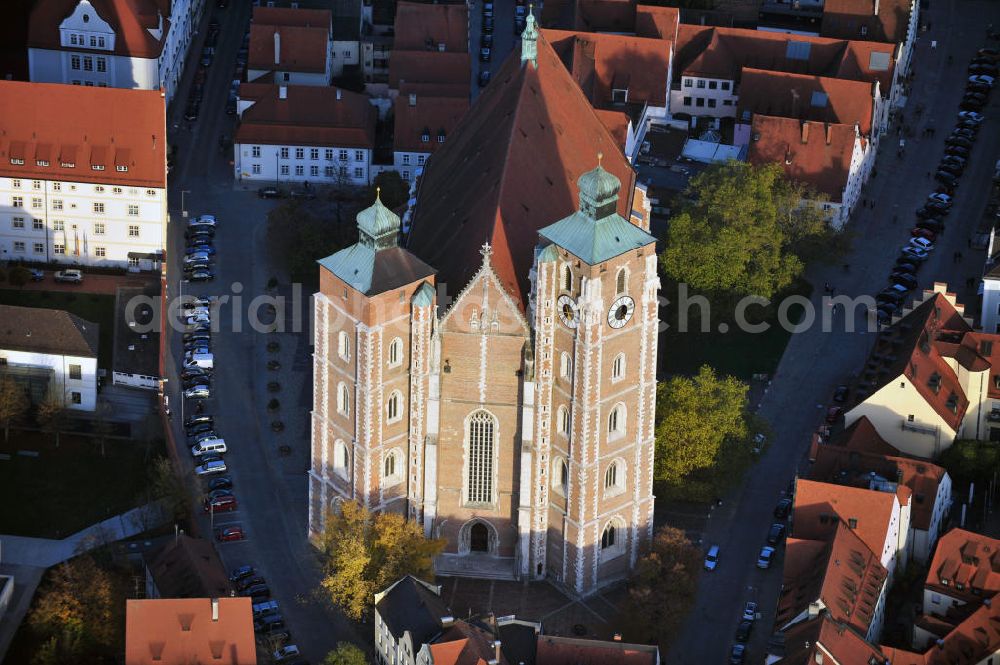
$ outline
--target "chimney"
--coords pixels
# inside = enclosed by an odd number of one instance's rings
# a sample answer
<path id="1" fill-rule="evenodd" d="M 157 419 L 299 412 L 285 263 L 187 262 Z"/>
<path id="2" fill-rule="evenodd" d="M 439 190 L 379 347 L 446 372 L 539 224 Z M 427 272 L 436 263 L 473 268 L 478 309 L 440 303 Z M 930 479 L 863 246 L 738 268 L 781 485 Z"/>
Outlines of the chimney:
<path id="1" fill-rule="evenodd" d="M 336 98 L 339 102 L 342 98 L 342 90 L 338 88 L 336 91 Z"/>
<path id="2" fill-rule="evenodd" d="M 621 633 L 614 633 L 613 637 L 613 641 L 620 642 L 622 641 L 622 637 Z"/>
<path id="3" fill-rule="evenodd" d="M 809 122 L 803 122 L 801 130 L 801 143 L 805 144 L 808 143 L 809 126 Z"/>
<path id="4" fill-rule="evenodd" d="M 409 106 L 414 107 L 416 106 L 417 100 L 417 95 L 414 93 L 410 93 L 409 96 Z"/>
<path id="5" fill-rule="evenodd" d="M 274 64 L 277 65 L 280 63 L 280 33 L 277 31 L 275 31 L 273 36 L 274 42 Z"/>
<path id="6" fill-rule="evenodd" d="M 501 662 L 501 640 L 494 640 L 493 644 L 495 651 L 495 660 L 497 664 Z"/>
<path id="7" fill-rule="evenodd" d="M 832 141 L 833 127 L 831 124 L 826 124 L 826 145 L 831 145 Z"/>
<path id="8" fill-rule="evenodd" d="M 218 622 L 219 618 L 219 598 L 211 598 L 212 608 L 212 622 Z"/>
<path id="9" fill-rule="evenodd" d="M 450 627 L 454 624 L 455 620 L 452 615 L 448 615 L 441 617 L 440 621 L 442 628 Z"/>
<path id="10" fill-rule="evenodd" d="M 287 86 L 281 85 L 283 86 L 279 86 L 279 99 L 284 100 L 288 99 L 287 98 Z"/>

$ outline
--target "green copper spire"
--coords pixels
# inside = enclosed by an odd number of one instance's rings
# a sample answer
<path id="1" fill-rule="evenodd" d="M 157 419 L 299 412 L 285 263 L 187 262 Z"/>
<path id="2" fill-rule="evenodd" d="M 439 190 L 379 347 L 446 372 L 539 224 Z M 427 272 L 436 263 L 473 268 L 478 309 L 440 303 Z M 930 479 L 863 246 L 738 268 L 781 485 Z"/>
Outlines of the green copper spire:
<path id="1" fill-rule="evenodd" d="M 376 200 L 372 206 L 360 212 L 357 216 L 357 223 L 359 230 L 359 243 L 376 250 L 394 247 L 398 247 L 398 237 L 401 227 L 400 218 L 390 210 L 384 206 L 380 199 L 380 188 L 376 188 Z"/>
<path id="2" fill-rule="evenodd" d="M 525 27 L 522 33 L 522 43 L 521 60 L 522 64 L 529 61 L 537 68 L 537 46 L 538 32 L 533 14 L 533 6 L 529 6 Z"/>
<path id="3" fill-rule="evenodd" d="M 592 219 L 600 219 L 614 213 L 617 207 L 618 196 L 621 186 L 620 180 L 602 167 L 603 154 L 598 153 L 598 165 L 594 169 L 583 174 L 578 180 L 578 186 L 581 212 Z"/>

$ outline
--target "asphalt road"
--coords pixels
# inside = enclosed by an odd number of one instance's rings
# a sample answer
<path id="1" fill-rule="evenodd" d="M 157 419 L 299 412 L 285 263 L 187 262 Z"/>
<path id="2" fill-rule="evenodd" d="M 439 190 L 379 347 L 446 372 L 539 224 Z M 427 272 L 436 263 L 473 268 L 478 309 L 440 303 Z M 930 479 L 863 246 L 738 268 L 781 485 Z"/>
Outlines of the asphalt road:
<path id="1" fill-rule="evenodd" d="M 769 449 L 743 482 L 714 512 L 703 535 L 704 545 L 721 545 L 720 567 L 713 574 L 701 573 L 697 603 L 665 662 L 696 665 L 726 663 L 744 601 L 758 599 L 762 612 L 751 637 L 747 663 L 763 663 L 782 579 L 782 558 L 769 571 L 755 568 L 757 553 L 764 543 L 774 506 L 804 458 L 811 434 L 822 420 L 833 389 L 861 367 L 874 341 L 871 333 L 844 333 L 842 310 L 834 332 L 823 332 L 816 326 L 793 336 L 759 410 L 770 423 L 774 432 Z M 887 285 L 887 276 L 900 248 L 907 242 L 915 211 L 935 186 L 926 173 L 932 172 L 943 152 L 943 144 L 956 115 L 965 81 L 967 63 L 976 49 L 984 45 L 984 27 L 989 23 L 1000 24 L 1000 4 L 983 0 L 934 0 L 925 20 L 932 22 L 932 31 L 922 34 L 918 43 L 913 94 L 904 114 L 917 135 L 907 141 L 906 159 L 896 159 L 894 126 L 883 140 L 876 176 L 862 195 L 877 202 L 874 210 L 862 210 L 849 225 L 855 239 L 847 272 L 841 265 L 813 265 L 806 276 L 815 286 L 830 282 L 841 295 L 875 294 Z M 968 249 L 967 242 L 987 202 L 1000 134 L 1000 93 L 994 92 L 967 171 L 960 184 L 946 230 L 919 275 L 922 288 L 929 288 L 934 281 L 945 281 L 975 311 L 975 287 L 965 287 L 966 278 L 981 276 L 985 253 Z M 936 138 L 919 139 L 924 126 L 936 126 Z M 813 301 L 818 312 L 823 289 L 816 288 Z M 919 121 L 913 114 L 917 102 L 926 106 Z M 965 257 L 956 264 L 952 255 L 960 250 Z M 893 212 L 899 212 L 899 222 L 892 223 Z M 932 50 L 930 40 L 939 41 Z M 955 64 L 946 63 L 950 54 Z"/>
<path id="2" fill-rule="evenodd" d="M 311 398 L 310 332 L 257 333 L 249 325 L 248 312 L 255 297 L 265 294 L 289 296 L 291 290 L 278 269 L 270 266 L 267 249 L 266 214 L 274 203 L 258 199 L 254 190 L 233 186 L 230 152 L 219 151 L 219 136 L 232 137 L 235 119 L 224 112 L 236 54 L 250 16 L 250 3 L 239 2 L 224 10 L 211 9 L 223 24 L 216 57 L 210 69 L 199 119 L 189 125 L 181 117 L 195 66 L 189 67 L 178 106 L 168 119 L 170 142 L 179 146 L 179 156 L 169 184 L 172 222 L 168 240 L 168 295 L 190 294 L 229 296 L 230 301 L 221 307 L 213 340 L 215 371 L 212 399 L 205 401 L 204 412 L 215 414 L 217 428 L 230 450 L 226 458 L 240 510 L 199 520 L 202 535 L 212 538 L 213 530 L 233 523 L 244 527 L 248 538 L 243 542 L 217 544 L 222 559 L 228 570 L 246 564 L 255 566 L 279 602 L 289 630 L 305 657 L 316 663 L 340 641 L 351 641 L 369 649 L 373 637 L 315 598 L 321 577 L 315 552 L 307 540 L 307 479 Z M 180 257 L 184 248 L 182 201 L 191 216 L 209 213 L 217 215 L 220 223 L 216 237 L 216 280 L 207 284 L 181 283 Z M 184 449 L 181 422 L 194 411 L 195 403 L 190 401 L 182 407 L 177 369 L 183 351 L 180 331 L 169 334 L 167 385 L 184 473 L 192 473 L 191 455 Z M 268 413 L 266 404 L 275 396 L 282 402 L 278 413 Z M 282 282 L 276 291 L 268 292 L 265 285 L 273 275 Z M 284 422 L 284 431 L 274 434 L 270 425 L 275 419 Z M 279 393 L 270 393 L 266 385 L 274 380 L 282 384 Z M 269 341 L 278 341 L 281 351 L 272 354 L 266 350 Z M 278 445 L 289 444 L 293 454 L 279 456 Z M 268 370 L 268 360 L 278 360 L 281 370 Z M 297 305 L 308 312 L 308 292 Z M 206 16 L 197 44 L 203 39 Z"/>
<path id="3" fill-rule="evenodd" d="M 472 61 L 471 74 L 471 99 L 474 100 L 482 89 L 478 83 L 481 70 L 496 73 L 513 48 L 517 36 L 514 27 L 514 0 L 492 0 L 494 15 L 493 45 L 491 49 L 491 60 L 483 63 L 480 56 L 482 29 L 482 13 L 485 0 L 470 0 L 469 41 Z"/>

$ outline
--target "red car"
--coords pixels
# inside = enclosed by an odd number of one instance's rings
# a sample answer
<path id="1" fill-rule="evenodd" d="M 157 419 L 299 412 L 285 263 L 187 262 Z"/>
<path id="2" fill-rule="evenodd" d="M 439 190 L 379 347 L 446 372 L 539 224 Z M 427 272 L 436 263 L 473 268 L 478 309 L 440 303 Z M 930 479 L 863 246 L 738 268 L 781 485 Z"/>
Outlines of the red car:
<path id="1" fill-rule="evenodd" d="M 936 240 L 936 234 L 932 231 L 928 229 L 918 227 L 911 230 L 911 237 L 921 237 L 926 239 L 932 242 Z"/>
<path id="2" fill-rule="evenodd" d="M 243 528 L 240 526 L 234 526 L 221 529 L 217 532 L 217 539 L 221 542 L 225 542 L 240 541 L 245 539 L 245 534 Z"/>
<path id="3" fill-rule="evenodd" d="M 238 503 L 235 496 L 229 495 L 219 496 L 213 499 L 206 499 L 204 503 L 204 513 L 212 512 L 216 513 L 223 512 L 230 512 L 238 509 Z"/>

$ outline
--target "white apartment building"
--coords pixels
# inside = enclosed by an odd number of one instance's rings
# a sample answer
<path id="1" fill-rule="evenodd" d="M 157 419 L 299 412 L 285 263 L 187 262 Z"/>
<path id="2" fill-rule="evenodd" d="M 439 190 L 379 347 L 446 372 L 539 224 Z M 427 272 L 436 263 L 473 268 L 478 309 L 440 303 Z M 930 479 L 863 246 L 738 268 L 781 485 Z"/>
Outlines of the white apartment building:
<path id="1" fill-rule="evenodd" d="M 328 86 L 333 75 L 333 52 L 334 48 L 332 14 L 329 10 L 265 7 L 254 7 L 250 36 L 247 81 L 297 85 Z M 344 57 L 339 60 L 342 73 Z M 349 49 L 341 44 L 342 51 Z"/>
<path id="2" fill-rule="evenodd" d="M 97 360 L 99 336 L 99 326 L 62 310 L 0 305 L 0 319 L 5 323 L 0 329 L 0 376 L 12 379 L 27 391 L 34 403 L 53 397 L 57 399 L 68 409 L 83 411 L 94 411 L 96 407 L 97 385 Z"/>
<path id="3" fill-rule="evenodd" d="M 377 111 L 368 101 L 367 96 L 331 87 L 301 86 L 271 86 L 263 90 L 253 84 L 242 87 L 254 90 L 255 98 L 247 105 L 241 95 L 241 123 L 234 140 L 234 176 L 236 180 L 304 185 L 367 185 L 370 181 L 376 117 Z"/>
<path id="4" fill-rule="evenodd" d="M 162 88 L 169 103 L 182 76 L 187 53 L 205 0 L 39 0 L 32 12 L 29 27 L 29 73 L 31 81 L 73 84 L 87 86 L 157 90 Z"/>
<path id="5" fill-rule="evenodd" d="M 158 91 L 105 89 L 46 84 L 0 81 L 0 115 L 5 121 L 5 132 L 0 138 L 0 260 L 152 270 L 158 267 L 165 243 L 167 219 L 165 146 L 166 142 L 164 99 Z"/>

